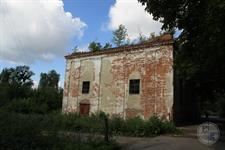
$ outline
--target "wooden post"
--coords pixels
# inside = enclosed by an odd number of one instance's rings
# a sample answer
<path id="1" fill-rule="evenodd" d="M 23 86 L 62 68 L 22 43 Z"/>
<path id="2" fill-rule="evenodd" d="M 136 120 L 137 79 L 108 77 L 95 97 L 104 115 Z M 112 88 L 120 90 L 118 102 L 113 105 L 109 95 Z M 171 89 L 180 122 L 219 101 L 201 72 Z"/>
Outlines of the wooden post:
<path id="1" fill-rule="evenodd" d="M 109 130 L 108 121 L 108 117 L 106 116 L 104 117 L 105 131 L 105 142 L 109 142 Z"/>

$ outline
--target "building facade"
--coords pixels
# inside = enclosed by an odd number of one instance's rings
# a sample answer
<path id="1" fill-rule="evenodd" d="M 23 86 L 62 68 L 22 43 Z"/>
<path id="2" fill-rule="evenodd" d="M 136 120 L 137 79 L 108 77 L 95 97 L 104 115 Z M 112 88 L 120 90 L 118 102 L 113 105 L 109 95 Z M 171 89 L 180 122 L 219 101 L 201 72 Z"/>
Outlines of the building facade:
<path id="1" fill-rule="evenodd" d="M 65 56 L 66 60 L 66 64 L 64 88 L 63 105 L 62 110 L 64 113 L 75 112 L 85 115 L 102 111 L 110 115 L 117 115 L 126 118 L 137 116 L 139 116 L 144 119 L 148 119 L 151 115 L 155 114 L 168 119 L 172 119 L 173 96 L 174 98 L 173 89 L 173 42 L 170 35 L 167 34 L 162 36 L 154 38 L 153 40 L 140 44 L 108 49 L 96 52 L 80 52 Z"/>

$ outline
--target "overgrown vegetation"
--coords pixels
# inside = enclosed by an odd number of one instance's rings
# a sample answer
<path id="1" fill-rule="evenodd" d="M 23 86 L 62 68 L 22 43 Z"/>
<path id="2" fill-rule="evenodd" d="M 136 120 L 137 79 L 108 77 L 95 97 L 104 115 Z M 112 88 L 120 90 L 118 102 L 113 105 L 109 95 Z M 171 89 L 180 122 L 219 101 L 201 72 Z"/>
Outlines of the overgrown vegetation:
<path id="1" fill-rule="evenodd" d="M 122 25 L 119 25 L 118 29 L 116 29 L 113 33 L 113 38 L 112 40 L 114 44 L 118 47 L 126 44 L 128 40 L 128 36 L 126 27 L 125 26 L 121 24 Z"/>
<path id="2" fill-rule="evenodd" d="M 143 43 L 149 41 L 154 38 L 156 36 L 154 32 L 152 33 L 148 36 L 146 36 L 140 32 L 138 37 L 136 39 L 130 40 L 130 38 L 128 36 L 127 30 L 125 26 L 121 24 L 120 24 L 117 29 L 113 31 L 112 44 L 110 42 L 106 42 L 104 46 L 102 46 L 100 42 L 94 41 L 90 42 L 88 46 L 89 51 L 94 52 L 100 51 L 102 50 L 106 50 L 113 47 L 117 47 L 131 45 Z M 75 46 L 73 50 L 71 51 L 76 52 L 78 51 L 78 46 Z M 158 34 L 162 35 L 163 34 L 167 32 L 161 32 Z"/>
<path id="3" fill-rule="evenodd" d="M 32 89 L 33 82 L 31 78 L 34 73 L 30 70 L 28 66 L 20 66 L 13 68 L 5 68 L 0 74 L 0 141 L 1 149 L 8 150 L 49 150 L 53 149 L 56 150 L 95 149 L 103 150 L 108 149 L 110 150 L 119 148 L 111 139 L 109 142 L 105 142 L 103 137 L 95 137 L 93 133 L 103 133 L 97 130 L 104 129 L 96 117 L 85 118 L 81 118 L 75 115 L 61 115 L 61 110 L 63 90 L 58 87 L 59 75 L 56 71 L 52 70 L 47 73 L 41 73 L 38 87 Z M 84 137 L 80 136 L 81 132 L 90 134 Z M 97 127 L 92 123 L 96 121 L 99 122 Z"/>
<path id="4" fill-rule="evenodd" d="M 82 123 L 87 123 L 92 120 L 83 119 L 79 121 L 73 120 L 77 117 L 73 116 L 53 115 L 41 115 L 35 114 L 29 115 L 10 113 L 0 111 L 0 118 L 1 119 L 0 126 L 0 141 L 1 149 L 8 150 L 32 150 L 30 149 L 37 150 L 52 150 L 50 149 L 59 150 L 90 150 L 94 149 L 101 150 L 113 150 L 119 149 L 118 145 L 113 141 L 107 142 L 100 136 L 95 136 L 91 134 L 85 136 L 81 134 L 79 127 L 75 124 L 81 125 L 85 125 Z M 83 128 L 87 131 L 86 127 Z M 67 132 L 72 131 L 74 132 Z"/>
<path id="5" fill-rule="evenodd" d="M 154 115 L 155 116 L 153 116 L 147 120 L 144 120 L 139 117 L 136 117 L 124 120 L 124 119 L 117 117 L 112 117 L 110 121 L 110 131 L 111 131 L 113 135 L 117 135 L 136 136 L 140 137 L 145 136 L 155 136 L 155 135 L 171 133 L 172 134 L 177 134 L 180 132 L 175 126 L 172 122 L 160 119 L 160 118 Z"/>
<path id="6" fill-rule="evenodd" d="M 104 43 L 106 44 L 103 46 L 98 42 L 93 41 L 89 44 L 88 49 L 92 52 L 94 52 L 99 51 L 104 49 L 108 49 L 112 47 L 112 44 L 108 43 Z"/>
<path id="7" fill-rule="evenodd" d="M 217 104 L 222 102 L 223 105 L 225 102 L 225 62 L 224 60 L 225 56 L 225 32 L 224 28 L 225 24 L 224 20 L 225 18 L 225 1 L 223 0 L 173 0 L 138 0 L 141 4 L 145 6 L 145 10 L 151 14 L 155 20 L 162 22 L 164 30 L 172 30 L 177 29 L 181 30 L 181 33 L 175 41 L 175 46 L 174 53 L 175 61 L 174 63 L 177 77 L 182 81 L 183 86 L 190 87 L 193 96 L 191 98 L 198 102 L 202 111 L 208 110 L 211 111 L 215 113 L 214 108 L 217 110 L 223 110 L 220 114 L 224 117 L 224 105 L 221 107 Z M 209 109 L 208 105 L 214 106 Z M 205 106 L 205 102 L 209 104 Z"/>
<path id="8" fill-rule="evenodd" d="M 16 150 L 31 150 L 29 149 L 40 150 L 50 149 L 59 150 L 86 149 L 119 149 L 118 145 L 113 140 L 112 135 L 137 136 L 150 136 L 168 133 L 175 133 L 178 131 L 172 123 L 160 119 L 156 116 L 151 117 L 149 120 L 145 121 L 137 117 L 135 118 L 125 120 L 118 117 L 113 117 L 108 119 L 107 115 L 102 112 L 98 114 L 93 114 L 89 117 L 81 117 L 77 114 L 61 114 L 61 106 L 63 90 L 58 87 L 59 78 L 59 74 L 53 70 L 46 73 L 41 73 L 38 87 L 34 89 L 32 88 L 33 82 L 31 77 L 34 73 L 30 70 L 28 66 L 19 66 L 15 68 L 5 68 L 0 74 L 0 94 L 1 98 L 0 105 L 0 144 L 2 149 L 7 150 L 15 149 Z"/>
<path id="9" fill-rule="evenodd" d="M 163 134 L 172 133 L 170 134 L 175 134 L 179 133 L 179 129 L 178 131 L 175 126 L 172 122 L 161 119 L 157 116 L 153 116 L 147 120 L 144 120 L 139 117 L 136 117 L 128 119 L 124 119 L 120 117 L 113 117 L 109 118 L 109 125 L 108 129 L 111 136 L 113 135 L 134 136 L 142 137 L 143 136 L 153 136 Z M 104 135 L 105 131 L 104 119 L 103 115 L 93 114 L 89 117 L 81 117 L 77 114 L 67 114 L 63 115 L 54 115 L 52 122 L 59 122 L 55 124 L 57 129 L 57 126 L 59 130 L 75 131 L 79 131 L 83 133 L 98 133 Z M 61 122 L 57 121 L 61 120 Z M 56 127 L 52 127 L 50 128 L 54 128 Z M 105 113 L 100 113 L 103 114 Z"/>
<path id="10" fill-rule="evenodd" d="M 38 114 L 45 114 L 57 111 L 61 111 L 62 99 L 62 90 L 54 90 L 51 88 L 46 88 L 44 89 L 33 89 L 30 93 L 28 97 L 20 98 L 15 98 L 5 105 L 2 106 L 2 109 L 7 110 L 13 112 L 25 114 L 37 113 Z"/>
<path id="11" fill-rule="evenodd" d="M 89 117 L 81 117 L 76 114 L 68 114 L 54 113 L 46 115 L 40 114 L 26 114 L 14 113 L 0 110 L 0 117 L 1 120 L 0 125 L 0 143 L 1 147 L 5 150 L 17 149 L 20 150 L 41 149 L 45 150 L 50 149 L 63 150 L 82 149 L 119 149 L 119 147 L 114 141 L 111 135 L 136 136 L 142 137 L 145 136 L 153 136 L 161 134 L 172 133 L 176 133 L 180 132 L 176 128 L 173 123 L 160 119 L 156 116 L 151 117 L 149 120 L 144 121 L 138 117 L 124 120 L 124 119 L 117 117 L 113 117 L 109 120 L 109 124 L 108 128 L 110 140 L 107 142 L 104 140 L 105 130 L 104 118 L 105 114 L 101 112 L 101 115 L 93 114 Z"/>
<path id="12" fill-rule="evenodd" d="M 62 88 L 58 88 L 59 75 L 56 71 L 52 70 L 47 73 L 41 73 L 38 88 L 32 88 L 33 82 L 31 78 L 34 74 L 29 68 L 28 66 L 18 66 L 14 68 L 4 68 L 0 74 L 0 109 L 7 110 L 13 112 L 27 114 L 33 113 L 44 114 L 60 110 L 61 108 L 62 98 L 63 92 Z"/>

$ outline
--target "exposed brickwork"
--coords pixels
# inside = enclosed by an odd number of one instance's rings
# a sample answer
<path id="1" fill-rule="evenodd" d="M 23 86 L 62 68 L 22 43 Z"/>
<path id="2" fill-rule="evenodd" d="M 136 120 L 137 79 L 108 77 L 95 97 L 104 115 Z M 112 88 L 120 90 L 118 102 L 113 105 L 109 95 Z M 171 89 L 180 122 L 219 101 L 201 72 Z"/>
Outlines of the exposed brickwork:
<path id="1" fill-rule="evenodd" d="M 110 49 L 106 51 L 93 53 L 94 52 L 84 53 L 77 53 L 66 56 L 67 60 L 67 66 L 65 78 L 65 87 L 63 105 L 64 107 L 63 112 L 73 112 L 79 110 L 79 104 L 83 101 L 89 100 L 90 104 L 90 112 L 93 113 L 101 110 L 111 115 L 118 115 L 125 118 L 128 117 L 140 116 L 145 119 L 149 118 L 152 114 L 157 114 L 168 119 L 171 118 L 172 107 L 173 103 L 173 50 L 171 36 L 170 38 L 168 35 L 156 38 L 152 41 L 142 44 L 123 47 Z M 140 79 L 140 94 L 129 94 L 129 79 Z M 91 81 L 90 92 L 88 95 L 81 94 L 82 82 L 86 80 Z"/>

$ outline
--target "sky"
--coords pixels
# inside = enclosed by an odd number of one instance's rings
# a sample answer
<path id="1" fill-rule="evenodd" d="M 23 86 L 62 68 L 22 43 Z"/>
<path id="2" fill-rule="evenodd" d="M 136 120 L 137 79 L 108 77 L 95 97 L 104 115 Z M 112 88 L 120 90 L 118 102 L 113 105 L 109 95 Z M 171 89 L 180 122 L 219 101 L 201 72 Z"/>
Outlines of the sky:
<path id="1" fill-rule="evenodd" d="M 99 42 L 103 45 L 107 42 L 112 42 L 112 32 L 121 24 L 125 25 L 128 33 L 128 37 L 132 40 L 136 39 L 140 33 L 148 37 L 152 32 L 159 33 L 161 30 L 161 23 L 153 20 L 151 15 L 144 11 L 145 6 L 143 6 L 135 0 L 55 0 L 0 0 L 0 71 L 4 68 L 14 67 L 20 65 L 28 65 L 35 74 L 32 78 L 34 81 L 35 86 L 37 86 L 41 72 L 47 72 L 53 69 L 57 71 L 60 75 L 60 81 L 59 85 L 62 86 L 64 81 L 65 61 L 64 56 L 73 52 L 73 47 L 78 46 L 79 51 L 88 51 L 88 44 L 93 41 Z"/>

